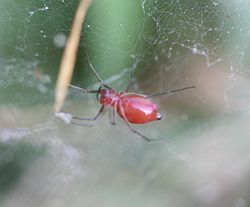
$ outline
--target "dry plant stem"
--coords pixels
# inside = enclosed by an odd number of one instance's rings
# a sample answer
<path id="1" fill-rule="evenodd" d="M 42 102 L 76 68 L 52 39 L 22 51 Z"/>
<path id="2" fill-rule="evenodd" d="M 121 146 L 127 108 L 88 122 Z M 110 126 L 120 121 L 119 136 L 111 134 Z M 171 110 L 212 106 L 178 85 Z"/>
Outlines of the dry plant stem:
<path id="1" fill-rule="evenodd" d="M 68 38 L 64 52 L 62 58 L 60 66 L 59 73 L 56 85 L 55 94 L 55 99 L 54 108 L 55 112 L 60 112 L 63 106 L 65 98 L 67 94 L 68 90 L 68 84 L 70 83 L 72 76 L 73 71 L 75 64 L 77 53 L 78 48 L 80 40 L 82 26 L 89 6 L 90 6 L 91 0 L 81 0 L 77 9 L 74 20 L 72 26 L 69 38 Z"/>

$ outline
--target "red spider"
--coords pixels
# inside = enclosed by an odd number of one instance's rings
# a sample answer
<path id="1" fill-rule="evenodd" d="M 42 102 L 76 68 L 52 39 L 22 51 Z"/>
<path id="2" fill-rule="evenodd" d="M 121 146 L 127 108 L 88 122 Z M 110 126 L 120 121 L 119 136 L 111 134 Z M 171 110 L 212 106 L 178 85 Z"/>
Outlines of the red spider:
<path id="1" fill-rule="evenodd" d="M 96 121 L 104 111 L 104 107 L 108 107 L 112 109 L 112 114 L 110 120 L 111 124 L 115 126 L 115 113 L 117 112 L 119 115 L 126 123 L 132 132 L 135 133 L 143 138 L 147 141 L 156 141 L 149 138 L 133 128 L 130 124 L 145 124 L 154 121 L 162 119 L 162 115 L 158 112 L 158 108 L 157 104 L 153 102 L 150 98 L 151 97 L 163 95 L 169 95 L 176 92 L 188 89 L 195 88 L 195 86 L 191 86 L 169 91 L 149 95 L 145 95 L 131 92 L 119 92 L 114 90 L 103 82 L 99 75 L 96 71 L 91 63 L 89 62 L 91 69 L 94 73 L 100 84 L 99 90 L 88 90 L 84 89 L 71 85 L 70 86 L 86 93 L 97 93 L 97 99 L 100 103 L 101 107 L 98 113 L 92 118 L 84 118 L 72 116 L 70 120 L 70 123 L 78 125 L 86 126 L 86 124 L 82 124 L 74 120 Z M 132 77 L 132 72 L 131 74 L 130 80 Z"/>

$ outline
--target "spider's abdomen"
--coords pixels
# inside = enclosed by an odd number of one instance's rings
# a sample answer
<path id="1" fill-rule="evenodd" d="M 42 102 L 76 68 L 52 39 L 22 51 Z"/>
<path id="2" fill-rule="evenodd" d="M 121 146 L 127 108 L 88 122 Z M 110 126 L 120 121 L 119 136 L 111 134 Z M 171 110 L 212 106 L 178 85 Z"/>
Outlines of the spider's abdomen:
<path id="1" fill-rule="evenodd" d="M 121 98 L 118 105 L 117 106 L 117 111 L 120 116 L 124 119 L 131 123 L 138 124 L 143 124 L 157 120 L 160 120 L 162 117 L 160 113 L 158 111 L 158 106 L 150 99 L 139 95 L 133 94 L 131 95 L 127 95 L 121 96 Z"/>

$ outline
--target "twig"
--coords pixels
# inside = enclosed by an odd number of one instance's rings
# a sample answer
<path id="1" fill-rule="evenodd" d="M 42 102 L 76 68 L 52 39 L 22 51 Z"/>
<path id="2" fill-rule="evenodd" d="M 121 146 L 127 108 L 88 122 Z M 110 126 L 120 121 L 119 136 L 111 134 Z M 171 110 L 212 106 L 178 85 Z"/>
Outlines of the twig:
<path id="1" fill-rule="evenodd" d="M 56 85 L 55 92 L 55 96 L 54 111 L 56 112 L 60 112 L 63 106 L 65 98 L 67 94 L 68 90 L 68 84 L 70 83 L 72 76 L 73 71 L 75 64 L 77 53 L 78 48 L 80 40 L 81 31 L 84 20 L 89 6 L 90 6 L 91 0 L 81 0 L 77 9 L 69 37 L 67 41 L 65 49 L 62 58 L 60 66 L 59 73 Z"/>

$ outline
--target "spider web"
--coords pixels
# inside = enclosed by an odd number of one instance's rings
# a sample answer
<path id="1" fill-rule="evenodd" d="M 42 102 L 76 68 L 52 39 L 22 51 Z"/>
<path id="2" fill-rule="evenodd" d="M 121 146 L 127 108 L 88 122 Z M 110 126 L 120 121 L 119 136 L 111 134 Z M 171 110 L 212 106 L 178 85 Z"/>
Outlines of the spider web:
<path id="1" fill-rule="evenodd" d="M 176 73 L 186 67 L 188 62 L 195 57 L 199 57 L 207 68 L 222 64 L 233 73 L 240 71 L 248 71 L 247 63 L 249 26 L 247 22 L 248 12 L 248 3 L 244 1 L 212 1 L 208 2 L 192 1 L 192 3 L 184 1 L 127 1 L 124 13 L 120 15 L 113 11 L 101 12 L 104 5 L 109 5 L 109 1 L 94 1 L 87 18 L 87 22 L 84 26 L 83 33 L 76 70 L 75 83 L 79 82 L 84 86 L 89 84 L 89 79 L 94 79 L 89 71 L 84 52 L 90 53 L 92 62 L 105 78 L 111 77 L 116 74 L 127 69 L 129 78 L 129 71 L 132 67 L 137 70 L 139 74 L 149 70 L 158 75 L 158 89 L 163 90 L 165 85 L 164 71 L 172 70 Z M 1 56 L 3 60 L 4 75 L 0 84 L 7 87 L 15 81 L 3 81 L 13 72 L 10 68 L 15 68 L 15 64 L 19 64 L 19 70 L 14 72 L 20 77 L 20 84 L 25 87 L 30 87 L 30 83 L 25 79 L 32 78 L 33 71 L 40 73 L 40 69 L 51 78 L 55 78 L 62 51 L 71 23 L 77 5 L 77 1 L 21 1 L 17 2 L 1 2 L 1 24 L 3 28 L 1 32 L 2 39 L 1 46 Z M 46 84 L 33 83 L 33 87 L 48 94 L 43 94 L 49 97 L 54 94 L 46 90 L 49 81 L 46 77 Z M 143 81 L 151 83 L 153 79 L 148 78 Z M 21 65 L 27 63 L 27 70 Z M 53 86 L 48 88 L 53 90 Z"/>
<path id="2" fill-rule="evenodd" d="M 43 197 L 47 206 L 60 205 L 62 200 L 81 206 L 84 199 L 91 206 L 99 206 L 104 203 L 108 206 L 129 206 L 122 194 L 130 192 L 131 197 L 130 206 L 140 203 L 144 206 L 150 206 L 155 201 L 151 195 L 156 196 L 158 206 L 181 206 L 179 197 L 192 204 L 203 204 L 217 206 L 214 202 L 221 201 L 218 206 L 228 206 L 228 200 L 236 206 L 243 206 L 249 201 L 244 196 L 249 190 L 243 183 L 247 183 L 245 176 L 249 171 L 248 153 L 249 121 L 249 80 L 250 2 L 241 0 L 219 0 L 215 1 L 183 0 L 130 0 L 126 1 L 94 0 L 89 10 L 84 26 L 72 83 L 83 88 L 97 89 L 98 84 L 90 69 L 86 56 L 90 57 L 91 62 L 107 84 L 120 91 L 126 88 L 132 70 L 133 76 L 130 86 L 131 91 L 150 94 L 193 85 L 197 86 L 195 90 L 185 92 L 169 97 L 159 97 L 155 99 L 165 119 L 161 121 L 137 128 L 148 136 L 169 138 L 170 142 L 149 145 L 136 138 L 120 120 L 114 130 L 109 125 L 108 116 L 102 118 L 95 128 L 77 128 L 61 123 L 51 116 L 55 81 L 62 54 L 78 2 L 74 0 L 15 0 L 11 1 L 0 1 L 0 67 L 1 71 L 0 86 L 0 143 L 5 148 L 0 164 L 2 166 L 9 162 L 18 162 L 24 176 L 14 194 L 9 196 L 4 206 L 16 206 L 16 195 L 24 206 L 43 206 L 39 203 Z M 91 116 L 97 112 L 99 106 L 94 97 L 71 90 L 64 109 L 80 116 Z M 17 149 L 20 143 L 25 145 L 21 150 L 25 157 L 35 157 L 37 165 L 30 159 L 31 165 L 24 164 Z M 229 185 L 237 192 L 227 200 L 219 197 Z M 34 196 L 29 202 L 21 196 L 23 192 Z M 173 183 L 177 174 L 181 179 L 180 183 Z M 91 200 L 92 195 L 100 197 L 99 202 Z M 218 171 L 223 178 L 218 179 L 215 175 Z M 198 178 L 191 178 L 192 185 L 189 180 L 190 173 Z M 167 191 L 168 199 L 162 192 L 162 188 Z M 13 183 L 7 183 L 5 193 Z M 35 189 L 32 181 L 39 183 Z M 43 183 L 50 184 L 47 190 Z M 53 170 L 40 171 L 41 168 Z M 221 162 L 225 170 L 221 170 Z M 238 190 L 239 184 L 243 190 Z M 229 183 L 225 188 L 224 183 Z"/>

